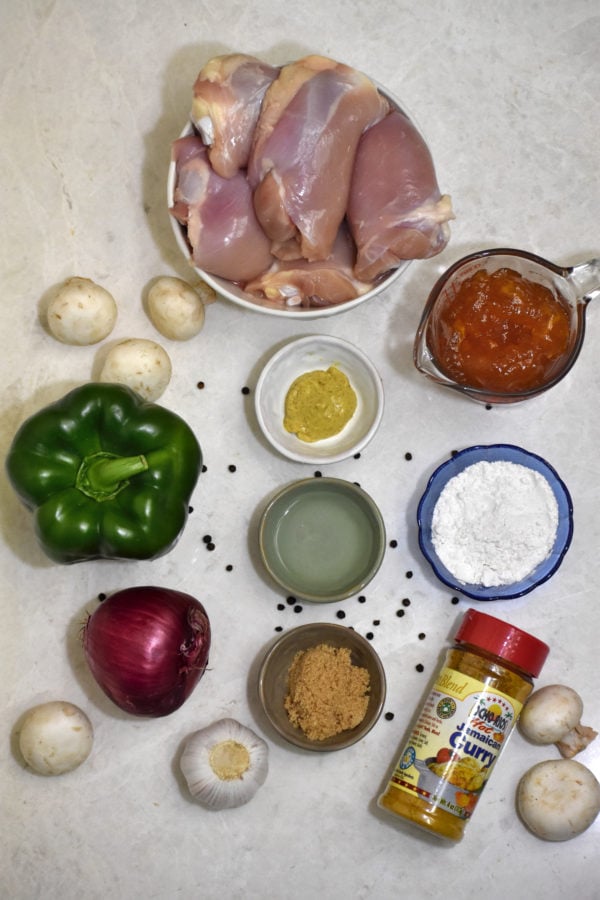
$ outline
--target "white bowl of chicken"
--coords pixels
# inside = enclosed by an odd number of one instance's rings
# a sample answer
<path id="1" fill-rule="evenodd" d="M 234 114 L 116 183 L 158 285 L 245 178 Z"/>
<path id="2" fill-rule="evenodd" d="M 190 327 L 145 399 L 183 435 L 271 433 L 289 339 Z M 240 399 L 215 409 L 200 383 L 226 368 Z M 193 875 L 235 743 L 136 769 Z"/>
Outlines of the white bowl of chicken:
<path id="1" fill-rule="evenodd" d="M 449 240 L 449 220 L 453 218 L 450 196 L 440 192 L 431 154 L 418 128 L 396 99 L 357 69 L 315 54 L 277 68 L 245 54 L 236 53 L 212 58 L 201 70 L 193 86 L 190 116 L 182 132 L 173 143 L 168 178 L 168 203 L 175 240 L 197 274 L 222 296 L 249 309 L 280 316 L 324 317 L 350 309 L 387 289 L 413 260 L 440 254 Z"/>

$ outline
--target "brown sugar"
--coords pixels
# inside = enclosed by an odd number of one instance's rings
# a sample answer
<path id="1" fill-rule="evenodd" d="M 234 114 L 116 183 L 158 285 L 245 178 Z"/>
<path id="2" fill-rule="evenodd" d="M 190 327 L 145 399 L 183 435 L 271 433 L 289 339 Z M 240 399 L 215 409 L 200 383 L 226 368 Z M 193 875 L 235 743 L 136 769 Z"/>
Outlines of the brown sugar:
<path id="1" fill-rule="evenodd" d="M 368 669 L 352 664 L 350 649 L 322 644 L 296 653 L 288 672 L 288 692 L 284 702 L 290 721 L 301 729 L 310 740 L 320 741 L 355 727 L 361 723 L 366 714 L 368 704 L 369 674 Z"/>

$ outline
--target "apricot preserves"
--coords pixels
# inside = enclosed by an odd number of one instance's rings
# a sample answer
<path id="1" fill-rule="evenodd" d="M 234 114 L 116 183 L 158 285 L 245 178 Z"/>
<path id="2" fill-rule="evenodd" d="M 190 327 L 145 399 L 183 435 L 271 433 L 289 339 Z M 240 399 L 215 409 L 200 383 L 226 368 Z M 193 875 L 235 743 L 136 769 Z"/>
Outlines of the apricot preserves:
<path id="1" fill-rule="evenodd" d="M 502 268 L 492 273 L 481 269 L 462 283 L 454 295 L 443 302 L 430 322 L 427 338 L 429 347 L 439 369 L 459 384 L 500 393 L 514 393 L 534 389 L 547 383 L 558 373 L 570 349 L 570 317 L 566 302 L 542 284 L 529 280 L 511 268 Z"/>

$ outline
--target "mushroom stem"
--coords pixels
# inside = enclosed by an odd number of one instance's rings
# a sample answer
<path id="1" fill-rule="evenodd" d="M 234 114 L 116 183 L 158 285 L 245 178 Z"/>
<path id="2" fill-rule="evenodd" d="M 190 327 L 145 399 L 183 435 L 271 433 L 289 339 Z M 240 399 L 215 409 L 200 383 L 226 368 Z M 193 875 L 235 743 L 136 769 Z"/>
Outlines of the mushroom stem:
<path id="1" fill-rule="evenodd" d="M 578 724 L 560 740 L 555 743 L 562 756 L 569 759 L 573 757 L 588 746 L 597 736 L 598 732 L 588 726 Z"/>

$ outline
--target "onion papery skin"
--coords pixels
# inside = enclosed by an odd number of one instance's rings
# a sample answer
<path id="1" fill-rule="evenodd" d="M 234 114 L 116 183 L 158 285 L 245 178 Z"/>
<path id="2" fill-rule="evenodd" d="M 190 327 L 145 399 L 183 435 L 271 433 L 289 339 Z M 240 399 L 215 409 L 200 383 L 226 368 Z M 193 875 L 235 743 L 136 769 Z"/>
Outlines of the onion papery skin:
<path id="1" fill-rule="evenodd" d="M 208 662 L 211 639 L 210 621 L 202 604 L 189 594 L 160 587 L 143 586 L 124 589 L 109 596 L 89 617 L 83 628 L 82 641 L 87 662 L 96 681 L 107 696 L 124 711 L 136 716 L 159 717 L 169 715 L 181 706 L 189 696 L 204 673 Z"/>

